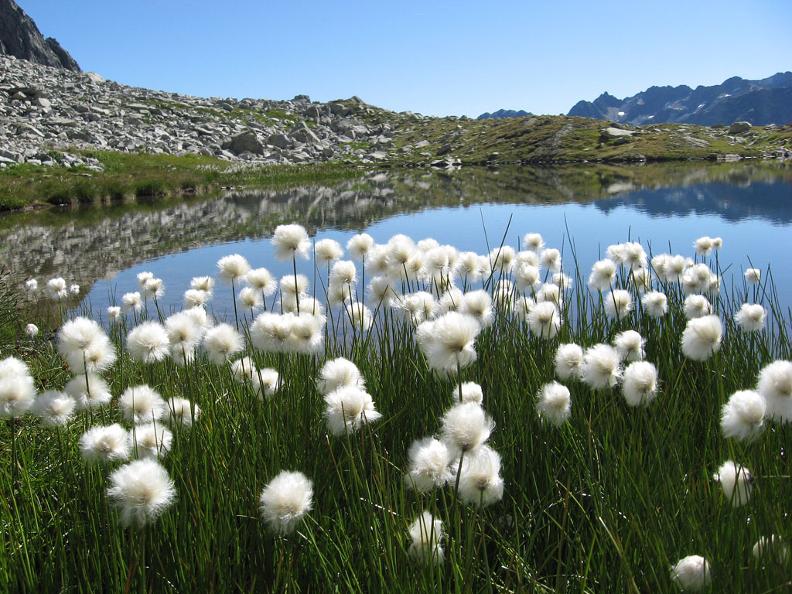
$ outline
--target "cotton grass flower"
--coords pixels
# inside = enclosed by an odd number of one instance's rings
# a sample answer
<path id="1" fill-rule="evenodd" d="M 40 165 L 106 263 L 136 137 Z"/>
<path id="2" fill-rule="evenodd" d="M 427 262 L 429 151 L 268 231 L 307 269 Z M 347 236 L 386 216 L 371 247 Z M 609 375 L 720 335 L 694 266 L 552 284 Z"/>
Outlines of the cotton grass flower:
<path id="1" fill-rule="evenodd" d="M 728 459 L 718 470 L 713 476 L 713 479 L 719 482 L 725 496 L 727 500 L 731 502 L 732 506 L 739 507 L 747 503 L 750 499 L 753 487 L 753 481 L 752 474 L 749 469 Z"/>
<path id="2" fill-rule="evenodd" d="M 702 317 L 710 314 L 712 310 L 711 306 L 707 298 L 702 295 L 689 295 L 684 302 L 684 307 L 685 317 L 689 320 Z"/>
<path id="3" fill-rule="evenodd" d="M 544 240 L 541 234 L 533 232 L 526 234 L 523 238 L 523 245 L 526 249 L 537 253 L 541 251 L 545 245 Z"/>
<path id="4" fill-rule="evenodd" d="M 157 299 L 165 295 L 165 291 L 164 280 L 157 278 L 152 278 L 147 280 L 143 288 L 144 294 L 149 297 Z"/>
<path id="5" fill-rule="evenodd" d="M 122 312 L 121 307 L 117 306 L 109 306 L 106 311 L 107 311 L 108 320 L 114 323 L 118 322 L 121 318 L 121 314 Z"/>
<path id="6" fill-rule="evenodd" d="M 333 436 L 340 436 L 355 432 L 367 423 L 373 423 L 381 417 L 380 413 L 375 410 L 373 401 L 370 395 L 361 388 L 353 386 L 340 387 L 326 395 L 324 399 L 326 404 L 325 415 L 328 429 Z"/>
<path id="7" fill-rule="evenodd" d="M 616 265 L 611 259 L 603 259 L 594 263 L 588 281 L 588 285 L 595 290 L 602 291 L 611 287 L 616 273 Z"/>
<path id="8" fill-rule="evenodd" d="M 263 298 L 261 293 L 251 287 L 244 287 L 239 291 L 238 300 L 241 305 L 251 310 L 261 307 L 263 304 Z"/>
<path id="9" fill-rule="evenodd" d="M 190 284 L 191 289 L 202 291 L 212 294 L 215 283 L 214 279 L 210 276 L 200 276 L 198 277 L 192 277 Z"/>
<path id="10" fill-rule="evenodd" d="M 477 449 L 487 441 L 494 427 L 494 422 L 478 404 L 471 402 L 458 404 L 447 410 L 443 417 L 442 422 L 441 436 L 453 457 L 457 457 L 462 454 Z"/>
<path id="11" fill-rule="evenodd" d="M 129 432 L 130 442 L 130 450 L 140 458 L 162 458 L 169 452 L 173 437 L 170 431 L 160 424 L 156 423 L 145 423 L 147 424 L 137 425 Z"/>
<path id="12" fill-rule="evenodd" d="M 580 372 L 584 357 L 582 348 L 578 345 L 573 343 L 566 344 L 560 344 L 557 349 L 554 358 L 554 370 L 557 377 L 563 381 L 580 378 Z"/>
<path id="13" fill-rule="evenodd" d="M 731 395 L 727 403 L 722 407 L 721 416 L 721 430 L 725 438 L 733 438 L 739 441 L 751 441 L 757 438 L 764 429 L 764 419 L 766 411 L 765 399 L 756 392 L 749 390 L 740 390 Z"/>
<path id="14" fill-rule="evenodd" d="M 136 275 L 137 280 L 139 285 L 142 290 L 148 281 L 154 278 L 154 274 L 149 271 L 142 271 Z"/>
<path id="15" fill-rule="evenodd" d="M 190 353 L 202 339 L 204 332 L 204 328 L 195 322 L 194 317 L 184 311 L 168 316 L 164 324 L 168 339 L 171 357 L 176 361 Z"/>
<path id="16" fill-rule="evenodd" d="M 761 277 L 761 270 L 757 268 L 747 268 L 744 273 L 744 277 L 749 284 L 755 285 L 760 283 Z"/>
<path id="17" fill-rule="evenodd" d="M 369 235 L 365 233 L 362 233 L 351 237 L 346 246 L 352 258 L 358 260 L 364 260 L 375 244 L 374 239 Z"/>
<path id="18" fill-rule="evenodd" d="M 336 241 L 332 239 L 323 239 L 315 242 L 315 255 L 317 263 L 324 264 L 330 263 L 340 259 L 343 255 L 343 250 L 340 244 Z"/>
<path id="19" fill-rule="evenodd" d="M 108 496 L 120 511 L 122 525 L 142 527 L 153 522 L 172 505 L 176 495 L 175 487 L 166 470 L 154 459 L 145 459 L 128 463 L 112 473 L 109 478 L 110 485 L 107 491 Z"/>
<path id="20" fill-rule="evenodd" d="M 297 527 L 305 515 L 313 508 L 313 483 L 302 472 L 290 471 L 282 471 L 266 485 L 260 496 L 260 511 L 264 520 L 272 531 L 278 534 L 285 535 L 291 534 Z"/>
<path id="21" fill-rule="evenodd" d="M 641 299 L 643 310 L 648 316 L 657 319 L 666 315 L 668 311 L 668 301 L 667 297 L 664 293 L 656 291 L 652 291 L 644 294 Z"/>
<path id="22" fill-rule="evenodd" d="M 621 289 L 615 289 L 603 297 L 605 311 L 607 316 L 611 319 L 621 320 L 629 315 L 633 308 L 633 303 L 632 296 L 629 291 Z"/>
<path id="23" fill-rule="evenodd" d="M 585 351 L 580 371 L 580 379 L 592 389 L 599 390 L 610 388 L 616 385 L 621 377 L 620 360 L 618 353 L 614 348 L 606 344 L 596 344 Z"/>
<path id="24" fill-rule="evenodd" d="M 483 290 L 475 290 L 464 294 L 461 306 L 458 312 L 470 316 L 475 319 L 483 329 L 491 325 L 494 319 L 494 314 L 492 306 L 492 300 L 489 294 Z"/>
<path id="25" fill-rule="evenodd" d="M 571 397 L 569 389 L 565 386 L 557 382 L 551 382 L 544 385 L 540 391 L 537 400 L 536 408 L 538 414 L 541 419 L 555 426 L 560 426 L 567 421 L 571 414 Z"/>
<path id="26" fill-rule="evenodd" d="M 160 420 L 166 412 L 167 406 L 159 393 L 147 385 L 144 384 L 127 388 L 121 395 L 119 400 L 119 404 L 125 419 L 133 422 L 139 424 Z"/>
<path id="27" fill-rule="evenodd" d="M 30 376 L 29 366 L 23 361 L 13 356 L 0 360 L 0 380 L 18 376 Z"/>
<path id="28" fill-rule="evenodd" d="M 183 299 L 184 306 L 187 308 L 198 307 L 203 307 L 211 300 L 212 294 L 206 291 L 198 289 L 189 289 L 184 292 Z"/>
<path id="29" fill-rule="evenodd" d="M 291 336 L 291 326 L 293 318 L 292 314 L 281 315 L 269 312 L 265 312 L 256 317 L 249 330 L 252 344 L 256 348 L 266 352 L 286 352 L 288 341 Z"/>
<path id="30" fill-rule="evenodd" d="M 48 280 L 46 286 L 46 292 L 50 299 L 56 301 L 68 298 L 69 294 L 68 288 L 65 280 L 59 276 Z"/>
<path id="31" fill-rule="evenodd" d="M 330 273 L 330 284 L 341 285 L 345 287 L 346 291 L 350 291 L 350 287 L 357 282 L 357 270 L 354 262 L 346 260 L 347 261 L 338 261 L 333 264 Z"/>
<path id="32" fill-rule="evenodd" d="M 95 408 L 107 404 L 111 401 L 112 397 L 109 387 L 105 380 L 98 375 L 92 373 L 75 375 L 65 386 L 64 391 L 72 398 L 76 401 L 77 405 L 80 409 L 91 408 Z"/>
<path id="33" fill-rule="evenodd" d="M 256 269 L 252 269 L 246 274 L 245 279 L 249 286 L 262 294 L 262 296 L 270 296 L 277 290 L 277 282 L 267 268 L 258 268 Z"/>
<path id="34" fill-rule="evenodd" d="M 465 382 L 456 387 L 452 393 L 452 397 L 457 398 L 461 393 L 461 402 L 472 402 L 481 405 L 483 402 L 483 392 L 482 388 L 478 383 L 472 382 Z"/>
<path id="35" fill-rule="evenodd" d="M 111 463 L 128 459 L 130 449 L 128 432 L 119 424 L 114 424 L 107 426 L 93 427 L 84 433 L 79 440 L 79 446 L 82 457 L 85 461 Z"/>
<path id="36" fill-rule="evenodd" d="M 0 377 L 0 418 L 6 417 L 13 418 L 21 417 L 34 405 L 35 387 L 32 377 L 26 373 L 24 374 L 18 374 L 8 373 Z"/>
<path id="37" fill-rule="evenodd" d="M 137 361 L 148 364 L 155 363 L 163 360 L 168 356 L 170 343 L 166 329 L 158 322 L 144 322 L 130 331 L 127 337 L 127 349 L 131 357 Z"/>
<path id="38" fill-rule="evenodd" d="M 74 372 L 91 372 L 95 373 L 107 370 L 114 364 L 117 359 L 114 346 L 107 336 L 102 333 L 82 351 L 74 351 L 67 353 L 64 357 L 70 369 Z"/>
<path id="39" fill-rule="evenodd" d="M 220 258 L 217 263 L 217 268 L 222 279 L 228 282 L 233 282 L 245 277 L 251 268 L 246 258 L 238 254 L 233 254 Z"/>
<path id="40" fill-rule="evenodd" d="M 708 359 L 721 348 L 722 326 L 719 318 L 714 315 L 706 316 L 689 320 L 683 333 L 681 342 L 683 354 L 688 358 L 695 361 L 704 361 Z"/>
<path id="41" fill-rule="evenodd" d="M 451 461 L 450 453 L 446 444 L 438 439 L 428 437 L 413 442 L 408 451 L 409 465 L 408 471 L 405 475 L 405 481 L 407 486 L 419 492 L 427 492 L 433 489 L 442 487 L 452 479 L 453 475 L 449 465 Z"/>
<path id="42" fill-rule="evenodd" d="M 419 346 L 431 368 L 446 373 L 455 373 L 459 369 L 464 368 L 473 363 L 477 357 L 474 345 L 476 339 L 481 329 L 475 318 L 456 312 L 449 312 L 431 322 L 424 322 L 417 329 L 416 336 Z"/>
<path id="43" fill-rule="evenodd" d="M 25 334 L 29 337 L 31 338 L 35 338 L 39 333 L 39 327 L 32 323 L 30 323 L 25 326 Z"/>
<path id="44" fill-rule="evenodd" d="M 792 422 L 792 361 L 778 360 L 764 367 L 760 372 L 757 389 L 758 393 L 765 399 L 767 417 L 782 423 Z"/>
<path id="45" fill-rule="evenodd" d="M 240 333 L 228 324 L 220 324 L 208 330 L 204 337 L 203 346 L 210 361 L 221 366 L 237 353 L 242 351 L 244 347 L 244 340 Z"/>
<path id="46" fill-rule="evenodd" d="M 122 295 L 122 304 L 124 312 L 141 312 L 143 304 L 141 296 L 139 292 L 129 292 Z"/>
<path id="47" fill-rule="evenodd" d="M 32 294 L 36 292 L 38 289 L 38 282 L 36 279 L 32 278 L 25 281 L 25 288 L 27 292 Z"/>
<path id="48" fill-rule="evenodd" d="M 72 418 L 76 405 L 75 400 L 68 395 L 62 392 L 52 391 L 48 391 L 41 394 L 35 399 L 34 408 L 35 412 L 47 426 L 62 426 L 67 424 Z"/>
<path id="49" fill-rule="evenodd" d="M 713 243 L 712 238 L 706 236 L 702 236 L 695 240 L 694 245 L 697 254 L 703 256 L 709 255 L 713 247 Z"/>
<path id="50" fill-rule="evenodd" d="M 355 387 L 362 390 L 365 389 L 365 382 L 358 368 L 354 363 L 343 357 L 338 358 L 326 361 L 320 370 L 317 382 L 317 388 L 321 394 L 326 395 L 342 387 Z"/>
<path id="51" fill-rule="evenodd" d="M 175 397 L 167 401 L 167 410 L 166 419 L 173 425 L 180 425 L 186 428 L 191 427 L 195 421 L 197 421 L 201 413 L 200 407 L 196 404 L 187 399 Z"/>
<path id="52" fill-rule="evenodd" d="M 461 500 L 465 503 L 483 507 L 497 502 L 503 497 L 504 483 L 500 475 L 501 459 L 499 454 L 486 445 L 482 446 L 464 457 L 460 470 L 458 494 Z"/>
<path id="53" fill-rule="evenodd" d="M 408 530 L 410 536 L 411 542 L 409 549 L 409 555 L 420 562 L 427 564 L 441 564 L 444 558 L 444 552 L 442 547 L 442 543 L 444 536 L 442 521 L 435 518 L 429 511 L 424 511 L 410 526 Z"/>
<path id="54" fill-rule="evenodd" d="M 58 343 L 57 345 L 59 353 L 63 356 L 66 357 L 76 352 L 81 354 L 95 341 L 99 340 L 106 335 L 99 324 L 92 320 L 84 317 L 78 317 L 65 323 L 58 332 L 57 339 Z"/>
<path id="55" fill-rule="evenodd" d="M 658 374 L 655 365 L 649 362 L 643 361 L 635 361 L 626 367 L 623 373 L 622 393 L 628 406 L 635 407 L 647 405 L 654 400 L 657 394 L 658 386 Z"/>
<path id="56" fill-rule="evenodd" d="M 555 304 L 551 302 L 542 302 L 536 304 L 531 310 L 528 315 L 528 325 L 532 334 L 538 337 L 546 340 L 554 338 L 557 334 L 561 325 L 561 316 Z"/>
<path id="57" fill-rule="evenodd" d="M 671 579 L 678 587 L 684 591 L 698 591 L 707 587 L 711 582 L 711 576 L 709 562 L 704 558 L 697 555 L 690 555 L 679 560 L 671 569 Z"/>
<path id="58" fill-rule="evenodd" d="M 644 346 L 645 342 L 642 336 L 636 330 L 626 330 L 616 335 L 614 339 L 613 343 L 619 355 L 620 361 L 630 362 L 643 360 L 644 356 Z"/>
<path id="59" fill-rule="evenodd" d="M 767 313 L 764 307 L 759 304 L 755 304 L 743 303 L 739 311 L 735 314 L 734 318 L 737 324 L 743 332 L 756 332 L 764 328 Z"/>
<path id="60" fill-rule="evenodd" d="M 271 242 L 275 249 L 275 256 L 280 260 L 289 260 L 298 256 L 308 259 L 311 246 L 306 229 L 300 225 L 294 224 L 288 225 L 280 225 L 276 227 Z"/>
<path id="61" fill-rule="evenodd" d="M 324 316 L 313 315 L 304 310 L 302 314 L 296 315 L 293 318 L 290 325 L 290 334 L 287 340 L 287 347 L 290 352 L 301 353 L 306 354 L 317 353 L 322 350 L 324 343 L 324 335 L 323 331 L 325 322 Z"/>

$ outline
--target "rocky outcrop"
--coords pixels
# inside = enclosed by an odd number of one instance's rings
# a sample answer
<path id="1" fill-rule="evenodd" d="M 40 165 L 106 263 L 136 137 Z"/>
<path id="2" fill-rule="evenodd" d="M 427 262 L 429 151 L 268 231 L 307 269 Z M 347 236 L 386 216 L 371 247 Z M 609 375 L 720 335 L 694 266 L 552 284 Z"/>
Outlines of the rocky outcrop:
<path id="1" fill-rule="evenodd" d="M 67 51 L 53 38 L 44 38 L 33 20 L 12 0 L 0 0 L 0 54 L 5 54 L 39 64 L 79 72 L 80 67 Z"/>

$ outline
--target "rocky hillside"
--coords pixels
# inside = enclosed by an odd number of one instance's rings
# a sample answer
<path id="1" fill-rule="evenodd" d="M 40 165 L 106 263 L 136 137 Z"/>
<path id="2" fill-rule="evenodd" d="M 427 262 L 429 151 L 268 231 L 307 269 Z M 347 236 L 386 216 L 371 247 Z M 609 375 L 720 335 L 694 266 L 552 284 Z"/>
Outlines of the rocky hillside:
<path id="1" fill-rule="evenodd" d="M 384 160 L 392 143 L 396 123 L 417 118 L 410 115 L 401 115 L 369 106 L 357 98 L 323 103 L 313 102 L 305 95 L 286 101 L 255 99 L 207 99 L 126 86 L 109 81 L 94 73 L 83 74 L 41 66 L 9 56 L 0 56 L 0 163 L 75 163 L 80 149 L 90 149 L 177 154 L 197 154 L 256 163 L 292 163 L 337 160 L 352 157 L 359 161 Z"/>
<path id="2" fill-rule="evenodd" d="M 53 37 L 44 38 L 33 20 L 12 0 L 0 0 L 0 53 L 44 65 L 79 72 L 80 67 L 67 51 Z"/>
<path id="3" fill-rule="evenodd" d="M 202 98 L 126 86 L 92 73 L 86 74 L 43 66 L 9 56 L 0 56 L 0 168 L 19 163 L 100 169 L 100 163 L 87 154 L 91 151 L 192 155 L 249 165 L 327 162 L 444 166 L 498 161 L 513 162 L 628 161 L 706 158 L 768 157 L 787 155 L 792 147 L 792 127 L 753 127 L 747 124 L 719 129 L 688 125 L 628 126 L 579 117 L 537 116 L 476 120 L 455 117 L 433 118 L 407 112 L 396 113 L 372 106 L 355 97 L 323 103 L 301 95 L 288 100 Z"/>
<path id="4" fill-rule="evenodd" d="M 619 99 L 605 92 L 593 101 L 580 101 L 570 110 L 569 115 L 609 120 L 633 124 L 682 123 L 708 125 L 727 125 L 740 121 L 745 121 L 753 125 L 784 124 L 792 123 L 792 72 L 784 72 L 759 80 L 748 80 L 733 76 L 719 85 L 692 88 L 685 85 L 677 86 L 654 86 L 631 97 Z"/>

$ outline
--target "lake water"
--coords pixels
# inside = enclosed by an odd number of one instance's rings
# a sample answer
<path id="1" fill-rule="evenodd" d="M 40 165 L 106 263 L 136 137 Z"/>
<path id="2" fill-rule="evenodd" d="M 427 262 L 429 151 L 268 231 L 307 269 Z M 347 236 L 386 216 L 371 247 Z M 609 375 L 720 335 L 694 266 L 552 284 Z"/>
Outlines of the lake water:
<path id="1" fill-rule="evenodd" d="M 549 246 L 563 249 L 567 269 L 574 250 L 584 276 L 609 244 L 628 240 L 641 241 L 647 249 L 692 255 L 692 242 L 701 235 L 720 236 L 725 240 L 719 256 L 725 279 L 742 282 L 742 271 L 750 265 L 771 270 L 783 306 L 792 305 L 792 268 L 787 260 L 792 249 L 792 167 L 776 164 L 695 164 L 620 167 L 576 166 L 562 169 L 506 168 L 491 170 L 470 168 L 446 172 L 418 170 L 382 172 L 331 185 L 227 195 L 217 198 L 198 198 L 40 214 L 0 217 L 0 267 L 10 268 L 15 283 L 34 276 L 41 283 L 56 275 L 83 286 L 83 303 L 100 312 L 126 292 L 137 290 L 136 273 L 147 270 L 164 279 L 167 292 L 160 305 L 167 311 L 180 308 L 183 294 L 193 276 L 216 274 L 216 260 L 232 252 L 244 255 L 254 267 L 265 266 L 278 276 L 291 272 L 291 264 L 276 262 L 268 239 L 275 225 L 293 221 L 304 225 L 315 239 L 330 237 L 344 244 L 355 232 L 366 231 L 380 243 L 400 232 L 419 240 L 428 236 L 461 249 L 484 253 L 504 240 L 514 246 L 526 231 L 540 232 Z M 219 317 L 228 316 L 231 307 L 230 288 L 218 287 L 212 306 Z M 313 264 L 302 261 L 299 271 L 313 279 Z"/>

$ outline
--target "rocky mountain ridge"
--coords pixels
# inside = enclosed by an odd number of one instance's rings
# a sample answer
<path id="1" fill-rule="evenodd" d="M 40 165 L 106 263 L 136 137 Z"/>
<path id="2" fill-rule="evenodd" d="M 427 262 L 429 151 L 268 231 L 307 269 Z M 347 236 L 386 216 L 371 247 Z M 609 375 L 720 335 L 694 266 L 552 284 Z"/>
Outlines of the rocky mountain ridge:
<path id="1" fill-rule="evenodd" d="M 496 119 L 516 117 L 524 117 L 534 115 L 524 110 L 499 109 L 493 112 L 486 112 L 478 116 L 476 119 L 480 120 L 485 119 Z"/>
<path id="2" fill-rule="evenodd" d="M 792 123 L 792 72 L 782 72 L 761 80 L 747 80 L 736 76 L 728 79 L 719 85 L 699 86 L 694 89 L 686 85 L 674 86 L 654 86 L 633 96 L 622 99 L 617 98 L 606 92 L 593 101 L 580 101 L 570 110 L 568 115 L 608 120 L 637 125 L 668 123 L 680 123 L 706 125 L 728 125 L 742 120 L 753 125 L 785 124 Z"/>
<path id="3" fill-rule="evenodd" d="M 80 67 L 71 55 L 52 37 L 44 38 L 33 20 L 12 0 L 0 0 L 0 54 L 9 55 L 43 65 L 79 72 Z"/>

